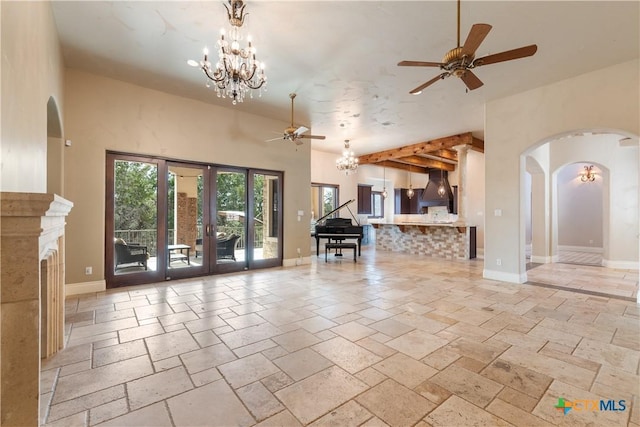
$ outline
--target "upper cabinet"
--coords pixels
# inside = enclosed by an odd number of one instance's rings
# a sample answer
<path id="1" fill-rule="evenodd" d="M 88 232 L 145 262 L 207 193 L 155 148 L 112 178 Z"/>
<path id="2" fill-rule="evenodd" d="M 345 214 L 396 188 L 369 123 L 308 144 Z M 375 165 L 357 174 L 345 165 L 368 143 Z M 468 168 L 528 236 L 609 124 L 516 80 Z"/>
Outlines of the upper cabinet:
<path id="1" fill-rule="evenodd" d="M 394 214 L 417 214 L 421 213 L 421 209 L 422 207 L 420 201 L 422 194 L 423 189 L 414 189 L 414 194 L 411 199 L 408 198 L 407 193 L 408 189 L 401 188 L 403 189 L 394 189 Z"/>

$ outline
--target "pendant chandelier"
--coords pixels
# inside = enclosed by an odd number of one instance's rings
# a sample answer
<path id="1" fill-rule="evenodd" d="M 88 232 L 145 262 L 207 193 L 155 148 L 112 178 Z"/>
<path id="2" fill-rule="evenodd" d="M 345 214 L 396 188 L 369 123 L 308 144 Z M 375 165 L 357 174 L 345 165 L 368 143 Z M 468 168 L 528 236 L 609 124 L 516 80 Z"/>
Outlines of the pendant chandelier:
<path id="1" fill-rule="evenodd" d="M 440 169 L 440 173 L 441 177 L 440 184 L 437 190 L 438 195 L 442 198 L 445 196 L 446 192 L 445 185 L 444 187 L 443 171 L 444 170 Z"/>
<path id="2" fill-rule="evenodd" d="M 382 196 L 385 200 L 387 198 L 388 194 L 386 188 L 386 166 L 383 166 L 383 187 Z"/>
<path id="3" fill-rule="evenodd" d="M 409 187 L 406 193 L 406 194 L 409 200 L 410 199 L 414 196 L 415 193 L 412 187 L 411 178 L 411 165 L 409 165 Z"/>
<path id="4" fill-rule="evenodd" d="M 266 85 L 267 78 L 264 72 L 264 64 L 256 60 L 256 48 L 252 45 L 251 38 L 247 36 L 247 47 L 240 47 L 243 40 L 242 26 L 247 15 L 244 11 L 245 5 L 243 0 L 228 0 L 229 6 L 225 5 L 230 25 L 228 35 L 223 28 L 220 38 L 217 43 L 218 47 L 218 61 L 214 66 L 208 59 L 209 52 L 207 48 L 204 49 L 204 59 L 198 63 L 194 61 L 188 61 L 191 66 L 199 66 L 207 77 L 206 87 L 210 87 L 213 83 L 218 97 L 231 98 L 234 105 L 243 101 L 247 91 L 253 97 L 252 90 L 260 89 Z"/>
<path id="5" fill-rule="evenodd" d="M 347 176 L 351 172 L 355 172 L 358 167 L 358 159 L 350 149 L 349 140 L 345 140 L 345 148 L 341 157 L 336 160 L 336 166 L 339 171 L 344 171 Z"/>

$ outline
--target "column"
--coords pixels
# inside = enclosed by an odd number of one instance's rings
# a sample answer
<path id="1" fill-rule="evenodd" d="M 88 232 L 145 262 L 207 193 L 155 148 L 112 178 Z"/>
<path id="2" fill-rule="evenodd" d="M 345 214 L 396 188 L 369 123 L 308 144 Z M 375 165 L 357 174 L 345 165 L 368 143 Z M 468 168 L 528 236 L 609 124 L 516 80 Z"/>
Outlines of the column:
<path id="1" fill-rule="evenodd" d="M 470 145 L 464 144 L 452 147 L 457 151 L 457 157 L 458 163 L 457 167 L 458 187 L 458 219 L 456 223 L 458 225 L 466 225 L 466 217 L 467 199 L 466 194 L 467 172 L 467 155 Z"/>

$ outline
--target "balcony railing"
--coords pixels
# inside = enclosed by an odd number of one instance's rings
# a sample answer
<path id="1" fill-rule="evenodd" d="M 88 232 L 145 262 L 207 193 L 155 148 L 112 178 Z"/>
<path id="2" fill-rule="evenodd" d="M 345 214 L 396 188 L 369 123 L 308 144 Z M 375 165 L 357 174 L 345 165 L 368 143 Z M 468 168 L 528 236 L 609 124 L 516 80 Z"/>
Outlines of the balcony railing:
<path id="1" fill-rule="evenodd" d="M 153 229 L 145 229 L 141 230 L 115 230 L 115 238 L 121 238 L 128 244 L 137 244 L 147 246 L 148 253 L 152 256 L 157 256 L 157 230 Z M 243 227 L 225 226 L 219 226 L 217 232 L 223 232 L 227 234 L 236 234 L 241 236 L 236 247 L 238 249 L 245 249 L 245 232 Z M 255 226 L 254 248 L 263 248 L 263 226 Z M 175 230 L 171 229 L 168 232 L 168 242 L 174 243 Z M 202 228 L 198 226 L 197 238 L 202 238 Z"/>

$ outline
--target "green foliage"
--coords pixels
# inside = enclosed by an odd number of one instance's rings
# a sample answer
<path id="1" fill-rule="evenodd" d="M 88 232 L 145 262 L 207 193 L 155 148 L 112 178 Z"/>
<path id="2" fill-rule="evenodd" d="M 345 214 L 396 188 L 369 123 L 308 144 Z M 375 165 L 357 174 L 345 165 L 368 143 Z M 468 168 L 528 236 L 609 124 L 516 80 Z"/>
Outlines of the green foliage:
<path id="1" fill-rule="evenodd" d="M 155 229 L 157 224 L 157 165 L 137 162 L 123 161 L 115 161 L 115 176 L 114 213 L 116 230 L 132 230 Z"/>

